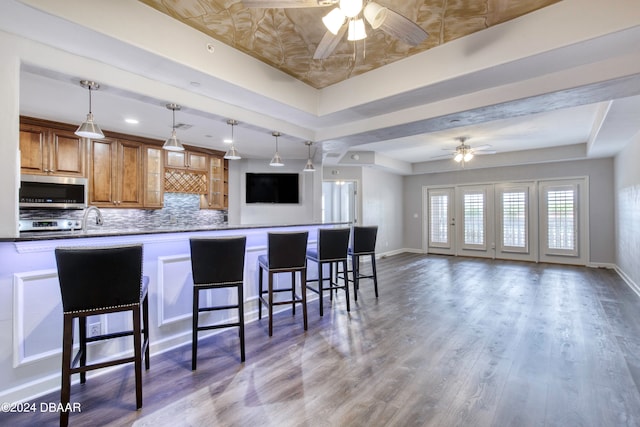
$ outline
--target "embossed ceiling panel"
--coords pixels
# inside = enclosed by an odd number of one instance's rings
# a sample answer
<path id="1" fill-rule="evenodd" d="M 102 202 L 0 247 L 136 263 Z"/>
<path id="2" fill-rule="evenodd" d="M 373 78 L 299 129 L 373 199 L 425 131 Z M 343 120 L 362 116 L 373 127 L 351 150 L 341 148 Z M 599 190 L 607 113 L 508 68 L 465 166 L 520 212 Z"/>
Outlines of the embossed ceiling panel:
<path id="1" fill-rule="evenodd" d="M 560 1 L 560 0 L 430 0 L 421 1 L 380 0 L 376 2 L 393 10 L 412 20 L 429 33 L 429 37 L 418 46 L 412 47 L 378 29 L 374 30 L 366 23 L 368 36 L 364 41 L 350 42 L 343 37 L 334 52 L 326 59 L 313 59 L 313 55 L 326 30 L 321 19 L 332 7 L 272 9 L 246 8 L 239 0 L 138 0 L 224 43 L 248 54 L 316 88 L 322 88 L 486 28 L 515 18 Z"/>

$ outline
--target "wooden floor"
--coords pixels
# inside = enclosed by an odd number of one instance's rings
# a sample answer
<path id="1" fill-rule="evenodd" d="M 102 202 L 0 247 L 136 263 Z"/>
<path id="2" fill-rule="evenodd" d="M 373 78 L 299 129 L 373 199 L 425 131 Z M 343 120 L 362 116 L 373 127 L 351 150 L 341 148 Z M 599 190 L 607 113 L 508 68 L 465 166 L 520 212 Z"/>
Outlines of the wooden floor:
<path id="1" fill-rule="evenodd" d="M 128 367 L 90 380 L 83 386 L 73 385 L 71 400 L 82 404 L 82 412 L 70 414 L 71 425 L 98 426 L 398 426 L 639 426 L 640 418 L 640 300 L 612 270 L 540 264 L 405 254 L 379 260 L 380 297 L 376 301 L 370 281 L 362 283 L 358 301 L 347 314 L 342 294 L 333 305 L 325 299 L 325 317 L 319 318 L 317 300 L 309 304 L 309 330 L 304 333 L 300 309 L 294 318 L 289 311 L 276 315 L 273 338 L 267 337 L 267 319 L 247 325 L 247 363 L 240 364 L 237 333 L 227 332 L 200 342 L 198 371 L 190 370 L 190 346 L 152 357 L 150 370 L 144 374 L 144 407 L 136 412 L 132 369 Z M 32 414 L 0 414 L 0 425 L 22 426 L 57 425 L 57 414 L 40 413 Z M 58 402 L 58 392 L 36 402 Z"/>

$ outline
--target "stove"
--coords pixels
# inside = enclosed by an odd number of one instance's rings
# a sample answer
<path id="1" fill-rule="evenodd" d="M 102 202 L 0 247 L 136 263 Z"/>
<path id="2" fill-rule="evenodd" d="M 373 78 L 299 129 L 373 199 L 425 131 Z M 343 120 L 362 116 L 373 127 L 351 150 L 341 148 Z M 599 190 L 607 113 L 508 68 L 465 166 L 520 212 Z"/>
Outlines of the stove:
<path id="1" fill-rule="evenodd" d="M 80 230 L 82 227 L 81 220 L 66 218 L 51 218 L 47 219 L 31 219 L 19 220 L 19 232 L 44 231 L 63 231 Z"/>

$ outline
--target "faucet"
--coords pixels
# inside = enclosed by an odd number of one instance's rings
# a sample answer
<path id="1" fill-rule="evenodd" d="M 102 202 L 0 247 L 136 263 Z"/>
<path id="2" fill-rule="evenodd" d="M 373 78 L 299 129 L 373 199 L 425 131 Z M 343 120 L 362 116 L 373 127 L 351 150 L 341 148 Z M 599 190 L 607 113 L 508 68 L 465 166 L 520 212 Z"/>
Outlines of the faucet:
<path id="1" fill-rule="evenodd" d="M 82 223 L 82 230 L 86 232 L 87 220 L 90 213 L 90 212 L 95 210 L 96 214 L 96 224 L 102 226 L 104 222 L 102 214 L 100 210 L 95 206 L 89 206 L 85 211 L 83 216 Z"/>

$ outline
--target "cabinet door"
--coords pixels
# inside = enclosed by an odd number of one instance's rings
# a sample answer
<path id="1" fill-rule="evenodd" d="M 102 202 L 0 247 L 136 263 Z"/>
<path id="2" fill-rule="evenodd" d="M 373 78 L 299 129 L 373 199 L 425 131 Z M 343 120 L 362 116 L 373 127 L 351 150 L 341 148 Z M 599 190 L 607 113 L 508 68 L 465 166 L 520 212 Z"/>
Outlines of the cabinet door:
<path id="1" fill-rule="evenodd" d="M 206 171 L 208 167 L 207 161 L 209 156 L 205 154 L 190 152 L 186 152 L 188 161 L 187 165 L 189 169 L 196 170 Z"/>
<path id="2" fill-rule="evenodd" d="M 46 151 L 47 131 L 43 128 L 35 126 L 27 126 L 23 125 L 20 129 L 20 145 L 21 167 L 21 173 L 32 174 L 48 174 L 48 162 L 46 158 L 47 153 Z"/>
<path id="3" fill-rule="evenodd" d="M 144 146 L 144 208 L 163 208 L 163 197 L 164 185 L 163 158 L 162 149 L 154 146 Z"/>
<path id="4" fill-rule="evenodd" d="M 116 185 L 114 181 L 116 170 L 115 161 L 117 157 L 116 153 L 117 145 L 115 140 L 105 138 L 100 140 L 91 140 L 89 178 L 89 184 L 90 188 L 89 193 L 89 204 L 93 205 L 111 207 L 115 206 L 116 198 L 115 189 Z"/>
<path id="5" fill-rule="evenodd" d="M 218 157 L 210 156 L 209 181 L 207 197 L 202 199 L 201 208 L 216 209 L 224 209 L 224 165 L 225 161 L 222 157 Z"/>
<path id="6" fill-rule="evenodd" d="M 50 152 L 49 160 L 51 161 L 50 168 L 54 174 L 68 176 L 85 176 L 85 140 L 68 131 L 52 130 L 49 148 Z"/>
<path id="7" fill-rule="evenodd" d="M 165 163 L 166 167 L 177 168 L 187 168 L 187 152 L 183 151 L 165 151 Z"/>
<path id="8" fill-rule="evenodd" d="M 142 193 L 143 173 L 143 152 L 141 143 L 119 139 L 116 153 L 117 153 L 116 169 L 117 193 L 116 205 L 119 207 L 142 207 L 143 203 Z"/>

